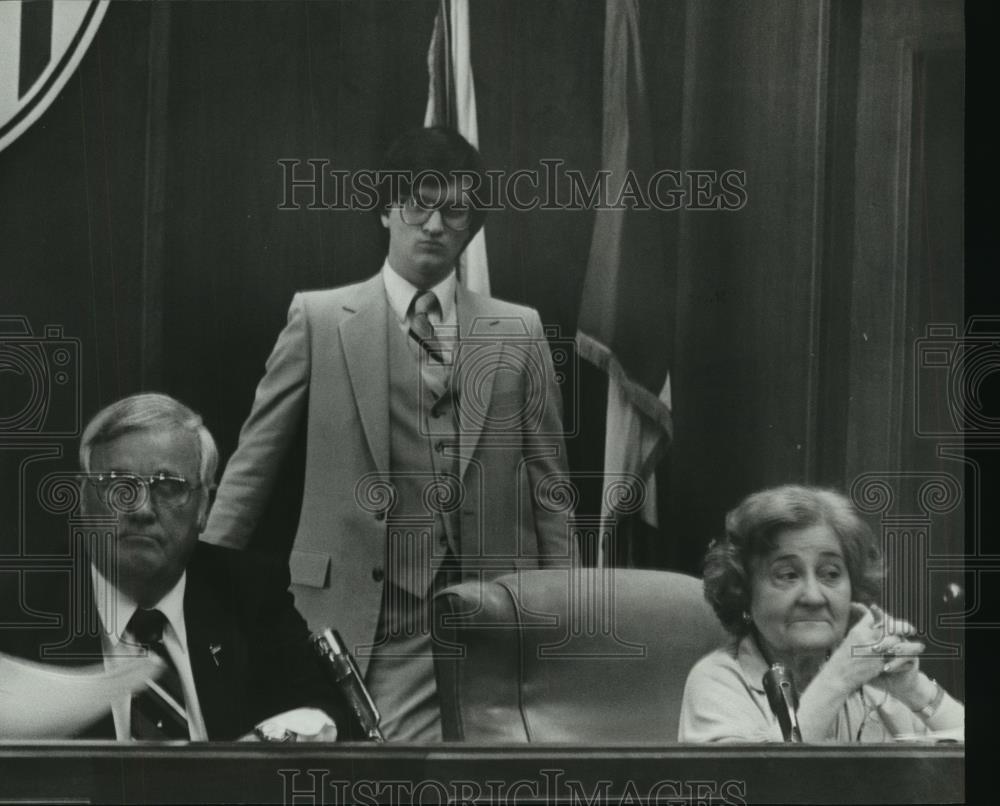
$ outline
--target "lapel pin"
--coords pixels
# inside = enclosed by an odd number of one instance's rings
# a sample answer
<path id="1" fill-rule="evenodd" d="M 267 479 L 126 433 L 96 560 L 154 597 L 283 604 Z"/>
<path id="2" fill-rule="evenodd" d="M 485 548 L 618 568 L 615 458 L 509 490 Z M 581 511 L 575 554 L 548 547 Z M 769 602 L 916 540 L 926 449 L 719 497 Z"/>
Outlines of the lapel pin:
<path id="1" fill-rule="evenodd" d="M 219 654 L 221 653 L 222 647 L 220 644 L 209 644 L 209 650 L 216 667 L 220 669 L 221 663 L 220 664 Z"/>

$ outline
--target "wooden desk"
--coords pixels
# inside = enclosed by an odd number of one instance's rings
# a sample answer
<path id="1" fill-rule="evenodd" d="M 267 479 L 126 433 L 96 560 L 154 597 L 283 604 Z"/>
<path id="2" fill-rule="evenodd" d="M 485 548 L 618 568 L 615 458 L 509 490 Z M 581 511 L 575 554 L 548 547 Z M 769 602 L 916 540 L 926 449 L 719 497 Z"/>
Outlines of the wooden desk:
<path id="1" fill-rule="evenodd" d="M 365 744 L 307 745 L 228 744 L 122 745 L 111 742 L 38 742 L 0 745 L 0 802 L 80 803 L 90 801 L 126 803 L 190 803 L 239 802 L 299 804 L 402 803 L 628 803 L 952 803 L 964 801 L 964 746 L 871 745 L 828 748 L 781 745 L 582 747 L 578 745 L 397 745 L 377 747 Z"/>

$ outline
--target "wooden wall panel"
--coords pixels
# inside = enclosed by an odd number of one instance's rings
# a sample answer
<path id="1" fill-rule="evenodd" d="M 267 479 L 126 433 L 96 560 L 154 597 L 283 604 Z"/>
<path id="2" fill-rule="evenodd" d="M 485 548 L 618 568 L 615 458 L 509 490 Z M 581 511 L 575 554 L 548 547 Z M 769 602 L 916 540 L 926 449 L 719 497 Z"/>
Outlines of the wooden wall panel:
<path id="1" fill-rule="evenodd" d="M 904 385 L 904 368 L 911 359 L 912 333 L 907 334 L 907 288 L 921 283 L 919 276 L 908 277 L 908 254 L 911 227 L 918 223 L 910 221 L 915 56 L 926 49 L 946 43 L 961 50 L 962 25 L 961 4 L 947 0 L 920 3 L 896 2 L 865 4 L 862 18 L 855 179 L 854 282 L 851 317 L 850 374 L 851 402 L 849 407 L 846 470 L 847 481 L 873 468 L 898 466 L 901 459 L 902 417 L 908 398 Z M 952 156 L 947 176 L 960 183 L 961 166 Z M 947 316 L 961 318 L 960 290 L 950 305 Z M 962 216 L 951 204 L 935 211 L 935 216 Z M 961 285 L 961 266 L 954 266 L 948 276 Z"/>
<path id="2" fill-rule="evenodd" d="M 723 512 L 752 490 L 775 483 L 804 480 L 808 474 L 816 364 L 817 286 L 825 132 L 822 99 L 825 86 L 827 5 L 821 4 L 773 3 L 767 5 L 693 2 L 688 5 L 682 126 L 684 170 L 745 170 L 748 204 L 739 211 L 686 211 L 681 213 L 678 252 L 678 362 L 673 385 L 676 441 L 669 457 L 671 486 L 666 539 L 682 544 L 682 565 L 695 568 L 709 539 L 720 531 Z"/>

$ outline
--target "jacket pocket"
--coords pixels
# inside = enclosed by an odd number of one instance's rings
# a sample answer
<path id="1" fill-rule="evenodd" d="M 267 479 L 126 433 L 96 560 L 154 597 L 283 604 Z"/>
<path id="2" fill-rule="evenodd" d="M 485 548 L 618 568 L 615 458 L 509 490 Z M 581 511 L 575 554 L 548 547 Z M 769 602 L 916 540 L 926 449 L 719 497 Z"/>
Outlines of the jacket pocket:
<path id="1" fill-rule="evenodd" d="M 332 556 L 326 553 L 298 550 L 292 550 L 289 559 L 289 569 L 292 584 L 296 584 L 316 588 L 326 588 L 329 584 L 329 570 Z"/>

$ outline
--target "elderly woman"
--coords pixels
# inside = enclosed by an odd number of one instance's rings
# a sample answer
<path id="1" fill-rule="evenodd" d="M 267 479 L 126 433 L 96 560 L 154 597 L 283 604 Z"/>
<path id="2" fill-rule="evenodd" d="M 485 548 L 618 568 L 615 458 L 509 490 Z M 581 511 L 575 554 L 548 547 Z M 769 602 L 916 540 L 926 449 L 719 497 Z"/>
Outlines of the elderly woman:
<path id="1" fill-rule="evenodd" d="M 705 561 L 704 582 L 706 597 L 733 638 L 731 645 L 707 655 L 694 666 L 685 684 L 678 739 L 685 742 L 738 741 L 782 741 L 783 735 L 761 681 L 772 663 L 784 664 L 799 698 L 798 721 L 803 741 L 878 742 L 897 736 L 964 729 L 964 707 L 919 669 L 918 657 L 924 648 L 906 622 L 889 617 L 875 605 L 881 590 L 881 557 L 873 535 L 844 496 L 828 490 L 798 486 L 783 486 L 752 494 L 726 516 L 726 538 L 711 544 Z"/>

